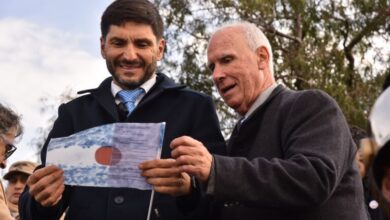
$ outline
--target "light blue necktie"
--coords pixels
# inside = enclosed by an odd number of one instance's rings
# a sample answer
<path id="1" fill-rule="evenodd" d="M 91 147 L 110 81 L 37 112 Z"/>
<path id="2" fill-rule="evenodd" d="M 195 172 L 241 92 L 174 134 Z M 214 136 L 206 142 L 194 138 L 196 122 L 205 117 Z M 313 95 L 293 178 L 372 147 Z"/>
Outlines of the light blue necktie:
<path id="1" fill-rule="evenodd" d="M 134 109 L 135 107 L 135 103 L 137 99 L 140 95 L 144 93 L 144 89 L 140 88 L 136 88 L 138 89 L 130 90 L 122 90 L 119 92 L 117 94 L 118 97 L 127 108 L 128 112 L 127 116 L 129 116 Z"/>

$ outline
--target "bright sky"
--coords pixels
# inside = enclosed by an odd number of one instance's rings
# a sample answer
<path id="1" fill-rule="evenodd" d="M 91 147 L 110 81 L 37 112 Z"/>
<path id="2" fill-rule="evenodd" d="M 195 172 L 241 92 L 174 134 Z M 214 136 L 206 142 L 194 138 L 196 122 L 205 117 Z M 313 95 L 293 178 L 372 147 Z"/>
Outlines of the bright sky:
<path id="1" fill-rule="evenodd" d="M 8 161 L 8 166 L 12 163 L 19 160 L 27 160 L 38 161 L 36 146 L 32 146 L 31 141 L 38 133 L 37 129 L 46 126 L 48 118 L 56 112 L 50 111 L 44 114 L 39 111 L 42 106 L 41 98 L 47 98 L 51 103 L 55 103 L 59 96 L 67 89 L 71 89 L 74 93 L 79 90 L 94 88 L 109 74 L 106 69 L 104 60 L 100 56 L 99 46 L 100 30 L 100 17 L 105 8 L 113 1 L 111 0 L 18 0 L 0 0 L 0 102 L 10 107 L 23 116 L 22 122 L 25 128 L 25 132 L 21 140 L 16 144 L 18 149 Z"/>

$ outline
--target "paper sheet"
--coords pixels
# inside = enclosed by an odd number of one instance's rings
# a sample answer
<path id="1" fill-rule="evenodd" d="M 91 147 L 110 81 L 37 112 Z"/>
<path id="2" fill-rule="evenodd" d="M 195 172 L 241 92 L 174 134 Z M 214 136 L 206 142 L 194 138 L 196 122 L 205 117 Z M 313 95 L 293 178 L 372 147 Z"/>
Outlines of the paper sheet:
<path id="1" fill-rule="evenodd" d="M 138 164 L 146 160 L 152 160 L 160 157 L 161 150 L 165 127 L 165 122 L 160 123 L 119 123 L 109 124 L 92 128 L 79 132 L 67 137 L 50 139 L 47 152 L 47 165 L 53 164 L 64 170 L 65 184 L 70 185 L 105 187 L 124 187 L 135 188 L 143 190 L 149 190 L 153 188 L 146 182 L 144 177 L 140 176 L 140 171 L 138 168 Z"/>

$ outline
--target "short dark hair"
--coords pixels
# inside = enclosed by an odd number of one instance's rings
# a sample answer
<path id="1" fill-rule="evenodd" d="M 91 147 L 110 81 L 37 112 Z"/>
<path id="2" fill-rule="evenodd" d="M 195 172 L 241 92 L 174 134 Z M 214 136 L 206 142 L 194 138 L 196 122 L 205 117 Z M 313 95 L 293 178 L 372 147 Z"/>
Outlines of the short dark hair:
<path id="1" fill-rule="evenodd" d="M 161 39 L 163 36 L 163 22 L 158 10 L 152 3 L 147 0 L 116 0 L 111 4 L 107 7 L 102 16 L 101 21 L 101 33 L 103 38 L 105 39 L 108 33 L 110 26 L 113 25 L 119 26 L 126 22 L 132 21 L 133 22 L 145 24 L 150 25 L 157 39 Z"/>
<path id="2" fill-rule="evenodd" d="M 360 147 L 360 140 L 364 138 L 367 138 L 368 136 L 367 131 L 357 126 L 353 125 L 350 126 L 350 131 L 353 139 L 358 148 Z"/>
<path id="3" fill-rule="evenodd" d="M 1 104 L 0 105 L 0 134 L 4 134 L 10 129 L 14 127 L 17 129 L 17 133 L 16 136 L 19 136 L 22 132 L 23 131 L 20 120 L 21 120 L 20 116 L 16 114 L 13 110 Z"/>

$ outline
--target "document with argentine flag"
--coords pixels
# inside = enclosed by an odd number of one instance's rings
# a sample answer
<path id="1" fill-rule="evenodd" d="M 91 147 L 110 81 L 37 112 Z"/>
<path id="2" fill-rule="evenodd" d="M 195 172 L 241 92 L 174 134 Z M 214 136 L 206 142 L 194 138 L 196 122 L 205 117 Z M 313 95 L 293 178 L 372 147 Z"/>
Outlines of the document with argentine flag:
<path id="1" fill-rule="evenodd" d="M 140 174 L 138 164 L 146 160 L 152 160 L 160 157 L 165 129 L 165 122 L 159 123 L 113 123 L 87 129 L 66 137 L 56 138 L 51 139 L 48 146 L 46 165 L 55 165 L 64 170 L 65 184 L 68 185 L 89 186 L 102 187 L 122 187 L 135 188 L 143 190 L 151 190 L 152 186 L 148 184 Z"/>

